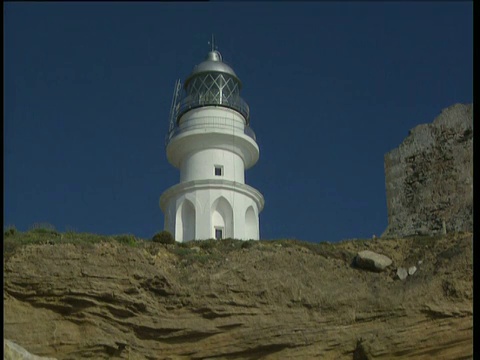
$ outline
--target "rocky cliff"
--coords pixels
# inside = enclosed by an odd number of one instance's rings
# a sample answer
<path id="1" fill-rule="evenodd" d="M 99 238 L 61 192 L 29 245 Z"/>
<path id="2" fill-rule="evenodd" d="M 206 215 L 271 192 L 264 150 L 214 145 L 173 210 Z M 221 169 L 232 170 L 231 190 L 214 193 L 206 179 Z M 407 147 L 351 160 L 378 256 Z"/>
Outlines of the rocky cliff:
<path id="1" fill-rule="evenodd" d="M 10 246 L 18 234 L 10 238 L 4 262 L 4 336 L 34 354 L 62 359 L 392 359 L 473 359 L 472 279 L 473 273 L 472 234 L 464 233 L 443 236 L 396 239 L 351 240 L 333 244 L 312 244 L 293 241 L 262 241 L 258 242 L 218 241 L 193 242 L 188 245 L 163 245 L 145 241 L 127 244 L 107 240 L 94 244 L 77 244 L 72 234 L 68 244 L 63 237 L 56 237 L 41 244 Z M 361 250 L 370 250 L 387 256 L 393 261 L 384 272 L 373 272 L 356 268 L 353 258 Z M 399 267 L 416 266 L 416 272 L 400 281 L 395 270 Z"/>
<path id="2" fill-rule="evenodd" d="M 441 232 L 473 231 L 473 105 L 456 104 L 446 109 L 430 124 L 420 125 L 414 128 L 400 146 L 385 155 L 386 190 L 388 214 L 388 226 L 382 236 L 407 236 L 417 234 L 433 234 Z"/>

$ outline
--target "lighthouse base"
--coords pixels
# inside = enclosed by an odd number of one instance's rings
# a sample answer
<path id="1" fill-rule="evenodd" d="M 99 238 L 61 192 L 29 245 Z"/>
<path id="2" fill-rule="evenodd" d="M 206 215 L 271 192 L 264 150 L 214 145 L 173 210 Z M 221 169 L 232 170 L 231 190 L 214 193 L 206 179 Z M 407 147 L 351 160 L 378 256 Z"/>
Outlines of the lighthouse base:
<path id="1" fill-rule="evenodd" d="M 180 183 L 166 190 L 160 198 L 160 206 L 165 215 L 164 229 L 174 234 L 176 241 L 183 242 L 194 240 L 234 238 L 245 240 L 259 240 L 259 215 L 264 205 L 264 199 L 260 192 L 248 185 L 227 180 L 209 180 L 197 180 Z"/>

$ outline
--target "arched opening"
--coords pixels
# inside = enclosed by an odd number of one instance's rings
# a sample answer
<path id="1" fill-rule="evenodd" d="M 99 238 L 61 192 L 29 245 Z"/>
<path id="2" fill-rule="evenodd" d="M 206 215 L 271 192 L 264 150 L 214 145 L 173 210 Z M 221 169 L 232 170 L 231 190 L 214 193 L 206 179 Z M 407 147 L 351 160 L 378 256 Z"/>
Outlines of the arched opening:
<path id="1" fill-rule="evenodd" d="M 254 210 L 252 206 L 251 206 L 246 210 L 245 217 L 245 239 L 248 240 L 252 239 L 257 240 L 258 240 L 258 224 L 257 217 Z"/>
<path id="2" fill-rule="evenodd" d="M 230 204 L 224 197 L 219 197 L 212 205 L 212 210 L 211 214 L 212 222 L 212 228 L 211 230 L 212 238 L 220 239 L 229 238 L 233 238 L 233 210 Z"/>
<path id="3" fill-rule="evenodd" d="M 195 208 L 191 201 L 185 199 L 177 210 L 176 240 L 182 242 L 193 240 L 195 239 Z"/>

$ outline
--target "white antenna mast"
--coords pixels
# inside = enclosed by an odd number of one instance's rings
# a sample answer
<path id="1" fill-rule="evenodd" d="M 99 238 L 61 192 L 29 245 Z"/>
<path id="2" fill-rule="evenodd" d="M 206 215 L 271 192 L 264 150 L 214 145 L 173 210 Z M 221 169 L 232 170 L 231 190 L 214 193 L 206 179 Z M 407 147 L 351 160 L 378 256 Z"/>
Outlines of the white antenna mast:
<path id="1" fill-rule="evenodd" d="M 208 42 L 209 45 L 211 45 L 211 50 L 212 52 L 216 50 L 215 43 L 214 34 L 212 33 L 211 37 L 211 41 Z"/>

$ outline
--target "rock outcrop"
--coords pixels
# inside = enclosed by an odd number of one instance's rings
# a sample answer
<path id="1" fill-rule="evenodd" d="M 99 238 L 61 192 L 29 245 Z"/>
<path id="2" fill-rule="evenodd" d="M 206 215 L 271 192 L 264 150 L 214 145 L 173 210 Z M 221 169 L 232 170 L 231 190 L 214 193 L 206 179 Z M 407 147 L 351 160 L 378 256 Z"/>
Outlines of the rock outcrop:
<path id="1" fill-rule="evenodd" d="M 433 234 L 449 232 L 473 231 L 473 105 L 456 104 L 446 109 L 430 124 L 420 125 L 414 128 L 400 146 L 385 155 L 386 192 L 388 213 L 388 226 L 382 237 L 400 237 L 418 234 Z"/>
<path id="2" fill-rule="evenodd" d="M 379 272 L 383 271 L 392 264 L 392 260 L 386 256 L 381 254 L 378 254 L 372 251 L 368 250 L 363 250 L 358 253 L 355 260 L 357 266 L 365 269 Z"/>
<path id="3" fill-rule="evenodd" d="M 308 244 L 290 241 L 249 243 L 245 246 L 226 242 L 222 249 L 203 242 L 197 249 L 143 242 L 131 247 L 113 242 L 80 245 L 59 243 L 58 239 L 49 244 L 21 246 L 12 250 L 4 259 L 4 336 L 35 354 L 60 359 L 355 359 L 468 359 L 473 357 L 473 269 L 472 234 L 450 234 L 445 237 L 347 241 L 336 244 Z M 390 256 L 394 265 L 384 272 L 363 271 L 351 266 L 356 254 L 368 246 L 370 250 Z M 419 264 L 417 271 L 403 281 L 396 279 L 395 268 L 401 264 Z"/>

